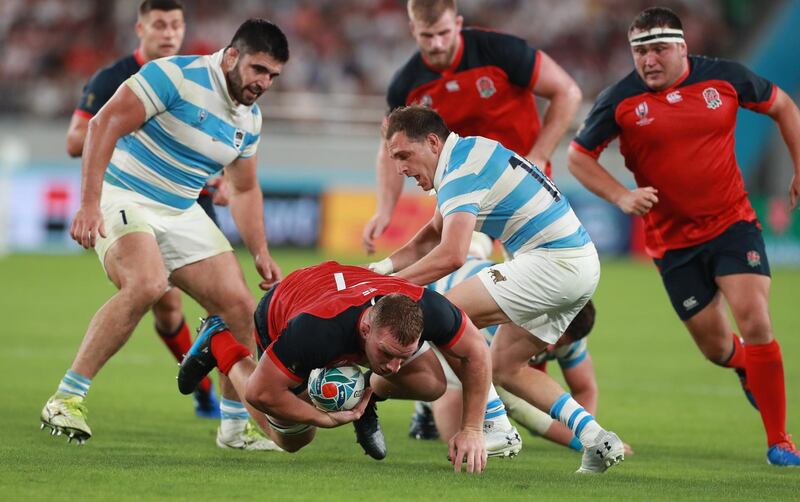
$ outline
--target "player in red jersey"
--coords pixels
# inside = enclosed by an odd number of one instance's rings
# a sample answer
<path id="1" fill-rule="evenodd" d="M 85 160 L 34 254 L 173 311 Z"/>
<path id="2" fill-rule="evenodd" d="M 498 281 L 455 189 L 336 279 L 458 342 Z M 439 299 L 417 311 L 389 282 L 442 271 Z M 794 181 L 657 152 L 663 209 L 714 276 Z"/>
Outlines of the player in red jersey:
<path id="1" fill-rule="evenodd" d="M 84 88 L 82 97 L 72 116 L 66 138 L 67 153 L 72 157 L 82 156 L 89 121 L 105 104 L 124 81 L 140 70 L 145 63 L 151 60 L 175 55 L 179 52 L 185 33 L 183 5 L 179 0 L 145 0 L 139 7 L 136 29 L 140 44 L 133 53 L 97 71 L 91 78 Z M 191 345 L 191 333 L 183 315 L 180 289 L 174 287 L 169 289 L 152 308 L 156 333 L 179 362 Z M 205 379 L 198 388 L 194 396 L 196 414 L 202 418 L 220 418 L 219 403 L 209 378 Z M 216 223 L 216 217 L 211 197 L 202 193 L 198 201 Z"/>
<path id="2" fill-rule="evenodd" d="M 601 94 L 569 151 L 569 170 L 591 191 L 618 206 L 623 212 L 644 217 L 646 249 L 656 263 L 673 306 L 703 354 L 712 362 L 736 370 L 753 405 L 759 409 L 767 434 L 769 463 L 776 465 L 800 465 L 800 456 L 785 429 L 786 403 L 783 364 L 779 346 L 773 335 L 768 310 L 770 272 L 759 223 L 748 199 L 734 153 L 735 120 L 739 105 L 771 117 L 779 126 L 793 160 L 795 173 L 789 188 L 790 204 L 794 208 L 800 195 L 800 111 L 784 91 L 735 62 L 687 55 L 681 21 L 669 8 L 648 8 L 637 16 L 628 32 L 636 70 Z M 604 147 L 617 136 L 626 164 L 636 178 L 637 188 L 631 191 L 611 176 L 597 160 Z M 724 304 L 728 304 L 744 342 L 732 331 Z"/>
<path id="3" fill-rule="evenodd" d="M 442 116 L 450 129 L 462 136 L 483 136 L 497 141 L 542 167 L 547 175 L 551 174 L 549 159 L 574 117 L 582 98 L 580 90 L 572 78 L 545 53 L 529 46 L 524 40 L 510 35 L 473 28 L 462 29 L 463 18 L 458 15 L 455 0 L 409 0 L 407 4 L 411 31 L 420 49 L 394 76 L 387 93 L 388 111 L 405 105 L 420 104 L 433 108 Z M 377 159 L 378 203 L 376 212 L 363 231 L 363 246 L 368 253 L 375 252 L 374 240 L 385 232 L 403 187 L 403 177 L 396 173 L 387 152 L 385 140 L 381 141 Z M 548 99 L 549 105 L 541 125 L 534 96 Z"/>
<path id="4" fill-rule="evenodd" d="M 278 445 L 290 452 L 297 451 L 312 441 L 317 427 L 331 428 L 355 421 L 357 439 L 368 454 L 379 460 L 386 456 L 386 448 L 375 410 L 375 402 L 389 398 L 434 400 L 445 392 L 446 382 L 441 366 L 428 343 L 436 344 L 448 358 L 464 387 L 464 407 L 460 429 L 449 441 L 449 455 L 457 472 L 465 461 L 467 472 L 481 472 L 485 468 L 487 456 L 483 435 L 482 421 L 491 374 L 489 352 L 481 334 L 463 312 L 439 294 L 394 277 L 382 276 L 360 267 L 342 265 L 332 261 L 293 272 L 263 296 L 255 313 L 259 352 L 267 355 L 257 363 L 246 348 L 235 340 L 219 317 L 213 316 L 202 325 L 198 338 L 181 365 L 177 382 L 182 393 L 190 393 L 204 375 L 215 366 L 232 380 L 238 391 L 255 407 L 268 415 L 269 425 L 266 430 Z M 371 390 L 353 410 L 325 413 L 311 405 L 306 393 L 307 378 L 313 369 L 353 364 L 368 366 L 367 381 Z"/>

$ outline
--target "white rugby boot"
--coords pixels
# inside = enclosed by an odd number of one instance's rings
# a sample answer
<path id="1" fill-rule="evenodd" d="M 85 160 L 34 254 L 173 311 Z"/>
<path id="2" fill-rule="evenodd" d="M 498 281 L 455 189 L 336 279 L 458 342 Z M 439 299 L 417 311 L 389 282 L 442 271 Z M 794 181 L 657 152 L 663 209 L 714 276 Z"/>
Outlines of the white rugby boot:
<path id="1" fill-rule="evenodd" d="M 241 432 L 228 435 L 223 434 L 221 428 L 217 429 L 216 443 L 218 447 L 226 449 L 235 449 L 251 451 L 284 451 L 275 443 L 266 437 L 254 426 L 248 423 Z"/>
<path id="2" fill-rule="evenodd" d="M 522 443 L 521 438 L 516 428 L 506 419 L 504 424 L 494 420 L 488 420 L 484 421 L 484 434 L 486 450 L 489 457 L 514 457 L 518 455 L 522 447 Z"/>
<path id="3" fill-rule="evenodd" d="M 607 469 L 623 461 L 624 459 L 624 444 L 618 436 L 614 432 L 602 430 L 597 436 L 591 446 L 584 449 L 581 465 L 575 473 L 588 474 L 597 474 L 605 472 Z"/>
<path id="4" fill-rule="evenodd" d="M 84 444 L 92 435 L 91 430 L 86 421 L 87 411 L 82 397 L 57 391 L 46 403 L 41 413 L 41 430 L 48 428 L 53 436 L 65 435 L 69 442 L 76 441 L 78 445 Z"/>

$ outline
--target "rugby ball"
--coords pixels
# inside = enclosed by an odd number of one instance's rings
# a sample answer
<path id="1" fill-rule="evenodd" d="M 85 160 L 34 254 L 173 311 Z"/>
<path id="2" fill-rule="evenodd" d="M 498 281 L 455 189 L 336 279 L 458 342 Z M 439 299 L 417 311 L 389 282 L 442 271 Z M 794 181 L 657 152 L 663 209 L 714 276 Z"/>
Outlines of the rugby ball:
<path id="1" fill-rule="evenodd" d="M 320 368 L 312 370 L 308 379 L 308 394 L 313 404 L 318 408 L 326 412 L 348 410 L 354 408 L 360 401 L 365 389 L 365 382 L 364 375 L 357 366 L 342 366 L 333 368 Z"/>

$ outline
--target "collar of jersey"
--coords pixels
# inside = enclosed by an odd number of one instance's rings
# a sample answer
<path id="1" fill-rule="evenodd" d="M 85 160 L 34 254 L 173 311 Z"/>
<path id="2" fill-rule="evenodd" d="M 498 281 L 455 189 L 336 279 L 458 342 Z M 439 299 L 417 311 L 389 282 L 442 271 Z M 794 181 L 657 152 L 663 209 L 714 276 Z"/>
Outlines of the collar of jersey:
<path id="1" fill-rule="evenodd" d="M 443 146 L 434 175 L 433 186 L 434 184 L 434 191 L 438 190 L 447 167 L 453 149 L 460 138 L 455 132 L 451 132 L 447 138 Z"/>
<path id="2" fill-rule="evenodd" d="M 210 66 L 212 75 L 216 85 L 226 104 L 233 110 L 238 113 L 241 113 L 250 109 L 251 107 L 236 102 L 230 95 L 227 85 L 226 79 L 221 67 L 224 53 L 224 48 L 214 53 L 210 56 L 211 60 Z"/>
<path id="3" fill-rule="evenodd" d="M 459 33 L 459 47 L 455 56 L 452 63 L 448 67 L 443 70 L 440 70 L 433 67 L 426 60 L 424 56 L 420 53 L 423 62 L 430 70 L 443 75 L 453 74 L 458 67 L 463 56 L 464 46 L 464 39 L 462 33 Z"/>
<path id="4" fill-rule="evenodd" d="M 133 53 L 133 56 L 136 62 L 141 68 L 146 62 L 143 57 L 139 48 L 136 48 Z"/>

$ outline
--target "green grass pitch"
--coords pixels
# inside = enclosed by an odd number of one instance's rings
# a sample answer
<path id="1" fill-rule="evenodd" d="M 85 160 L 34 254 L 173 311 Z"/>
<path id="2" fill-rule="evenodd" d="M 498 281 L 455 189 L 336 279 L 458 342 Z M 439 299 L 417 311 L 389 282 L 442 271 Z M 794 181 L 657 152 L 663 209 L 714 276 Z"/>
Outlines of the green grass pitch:
<path id="1" fill-rule="evenodd" d="M 734 374 L 705 362 L 672 312 L 655 270 L 648 263 L 605 262 L 597 296 L 598 322 L 589 342 L 600 385 L 599 421 L 631 444 L 636 453 L 604 476 L 580 477 L 573 474 L 580 461 L 578 454 L 525 434 L 522 454 L 514 460 L 492 459 L 481 477 L 451 473 L 444 443 L 412 441 L 406 434 L 412 403 L 399 401 L 381 404 L 379 411 L 390 451 L 385 461 L 375 462 L 361 453 L 350 426 L 320 431 L 314 443 L 295 455 L 222 451 L 213 444 L 216 422 L 194 418 L 189 397 L 179 395 L 175 383 L 176 365 L 153 333 L 151 317 L 147 317 L 124 348 L 95 379 L 87 401 L 94 437 L 82 448 L 39 431 L 39 411 L 70 364 L 91 315 L 113 291 L 92 253 L 72 256 L 12 256 L 0 259 L 1 364 L 3 437 L 0 441 L 0 500 L 260 499 L 265 500 L 477 500 L 542 499 L 688 500 L 693 499 L 787 500 L 800 498 L 800 469 L 779 469 L 765 464 L 765 443 L 759 416 L 746 402 Z M 789 403 L 789 430 L 800 431 L 800 316 L 798 306 L 800 271 L 775 270 L 771 303 L 775 331 L 783 347 Z M 285 272 L 323 259 L 315 253 L 276 252 Z M 187 300 L 187 318 L 194 327 L 201 309 Z M 243 256 L 243 267 L 251 284 L 256 284 L 253 265 Z"/>

